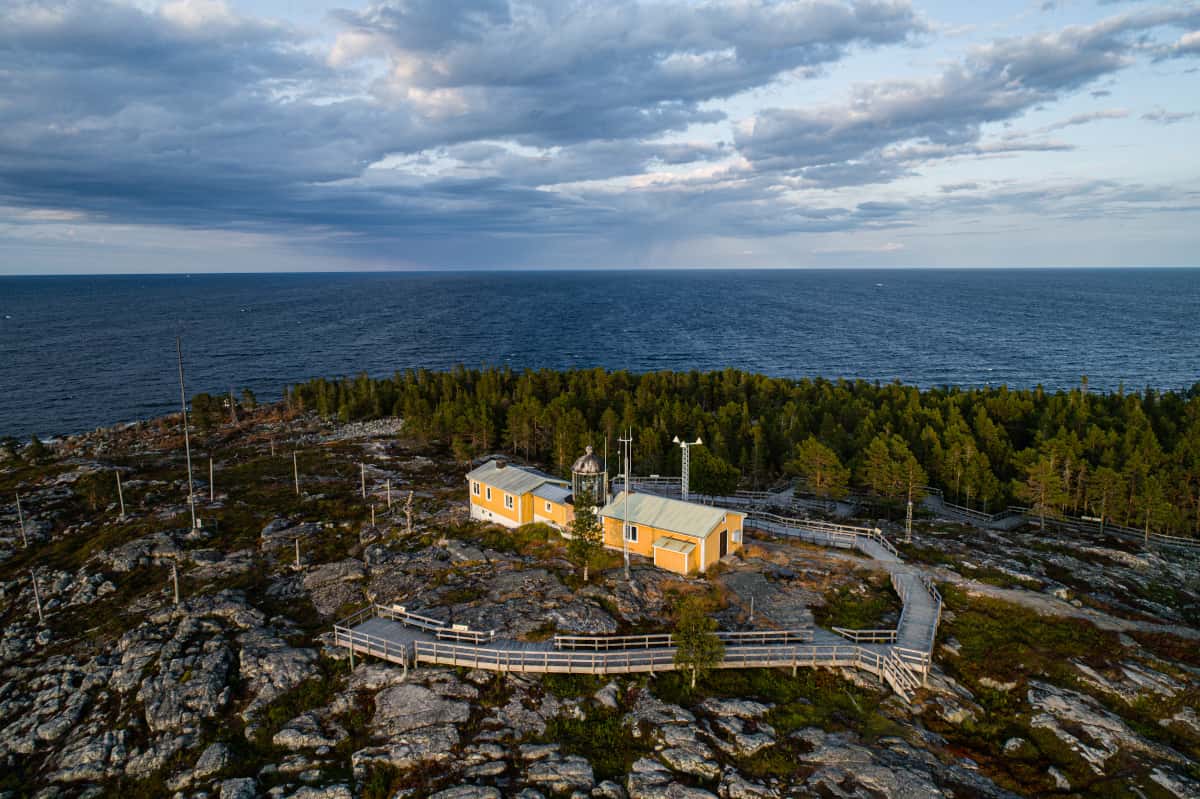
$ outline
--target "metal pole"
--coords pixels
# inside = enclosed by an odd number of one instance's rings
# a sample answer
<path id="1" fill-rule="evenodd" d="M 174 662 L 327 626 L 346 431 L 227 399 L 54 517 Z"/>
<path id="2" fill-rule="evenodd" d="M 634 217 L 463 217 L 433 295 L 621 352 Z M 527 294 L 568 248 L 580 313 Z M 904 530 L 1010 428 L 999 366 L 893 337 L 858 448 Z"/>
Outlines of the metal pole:
<path id="1" fill-rule="evenodd" d="M 361 491 L 361 496 L 364 500 L 366 498 L 365 475 L 365 463 L 360 463 L 360 469 Z"/>
<path id="2" fill-rule="evenodd" d="M 686 443 L 681 443 L 682 453 L 681 495 L 682 501 L 687 501 L 689 497 L 690 472 L 689 453 L 690 445 Z"/>
<path id="3" fill-rule="evenodd" d="M 298 464 L 297 453 L 293 450 L 293 459 L 294 479 L 295 491 L 298 497 L 300 494 L 300 487 L 298 475 Z"/>
<path id="4" fill-rule="evenodd" d="M 189 496 L 189 504 L 192 529 L 196 529 L 195 501 L 191 461 L 190 456 L 190 440 L 188 430 L 187 409 L 181 343 L 181 337 L 177 337 L 177 345 L 178 367 L 180 383 L 182 420 L 185 439 L 185 450 L 187 465 Z"/>
<path id="5" fill-rule="evenodd" d="M 43 611 L 38 584 L 37 575 L 35 570 L 31 569 L 31 574 L 36 607 L 40 625 L 44 624 L 44 618 Z"/>
<path id="6" fill-rule="evenodd" d="M 20 530 L 23 542 L 23 548 L 27 548 L 28 544 L 22 509 L 20 501 L 19 493 L 16 493 L 16 502 L 20 528 Z"/>
<path id="7" fill-rule="evenodd" d="M 631 428 L 627 430 L 626 438 L 618 440 L 625 444 L 624 469 L 624 481 L 623 524 L 621 532 L 624 564 L 624 573 L 626 580 L 630 580 L 630 561 L 628 545 L 629 520 L 628 509 L 628 504 L 630 489 L 630 447 L 632 440 Z"/>
<path id="8" fill-rule="evenodd" d="M 119 500 L 120 508 L 120 517 L 123 521 L 125 517 L 125 506 L 123 498 L 123 492 L 120 471 L 116 469 L 116 480 Z"/>

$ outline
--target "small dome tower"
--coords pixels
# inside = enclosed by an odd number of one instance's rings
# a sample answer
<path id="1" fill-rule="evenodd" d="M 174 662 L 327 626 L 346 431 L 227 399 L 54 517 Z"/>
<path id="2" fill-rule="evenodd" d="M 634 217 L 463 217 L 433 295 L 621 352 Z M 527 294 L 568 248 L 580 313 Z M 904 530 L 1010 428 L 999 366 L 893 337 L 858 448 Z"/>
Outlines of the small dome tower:
<path id="1" fill-rule="evenodd" d="M 593 503 L 598 506 L 603 506 L 608 501 L 608 482 L 604 466 L 600 459 L 595 456 L 593 449 L 590 445 L 585 448 L 585 453 L 576 460 L 572 467 L 572 488 L 574 496 L 578 497 L 585 492 L 589 492 L 593 498 Z"/>

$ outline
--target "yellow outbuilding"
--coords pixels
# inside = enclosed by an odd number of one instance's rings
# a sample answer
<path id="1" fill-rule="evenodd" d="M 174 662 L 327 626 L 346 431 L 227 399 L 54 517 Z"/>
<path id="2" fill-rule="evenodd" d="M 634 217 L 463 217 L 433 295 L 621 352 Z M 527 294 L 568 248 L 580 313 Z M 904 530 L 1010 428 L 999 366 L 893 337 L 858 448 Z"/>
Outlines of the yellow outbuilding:
<path id="1" fill-rule="evenodd" d="M 742 549 L 744 513 L 646 494 L 621 492 L 600 510 L 606 548 L 618 550 L 627 549 L 632 553 L 651 558 L 657 567 L 681 574 L 703 572 L 722 557 Z"/>

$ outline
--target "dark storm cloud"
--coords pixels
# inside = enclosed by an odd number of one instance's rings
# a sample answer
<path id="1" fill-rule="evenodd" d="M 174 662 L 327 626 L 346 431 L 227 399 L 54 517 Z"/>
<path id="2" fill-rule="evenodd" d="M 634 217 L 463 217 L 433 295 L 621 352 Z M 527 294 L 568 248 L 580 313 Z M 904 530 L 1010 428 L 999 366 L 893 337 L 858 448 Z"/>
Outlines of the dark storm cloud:
<path id="1" fill-rule="evenodd" d="M 831 63 L 852 46 L 899 42 L 924 28 L 905 2 L 762 2 L 719 0 L 694 11 L 681 4 L 405 1 L 338 13 L 351 34 L 382 42 L 393 69 L 364 94 L 360 72 L 328 65 L 324 55 L 290 27 L 237 16 L 218 4 L 173 4 L 151 13 L 113 2 L 68 2 L 19 2 L 6 9 L 0 44 L 0 203 L 79 210 L 107 220 L 261 229 L 280 224 L 315 224 L 373 236 L 408 235 L 415 229 L 490 229 L 510 223 L 516 232 L 538 232 L 539 225 L 576 229 L 576 201 L 534 190 L 534 186 L 634 174 L 653 164 L 682 165 L 728 154 L 727 145 L 647 143 L 662 132 L 724 117 L 700 104 L 766 83 L 791 70 Z M 451 174 L 443 186 L 396 186 L 365 168 L 390 154 L 429 154 L 487 168 L 489 179 Z M 535 156 L 494 146 L 497 139 L 553 148 Z M 608 212 L 597 209 L 590 217 L 601 225 Z M 401 86 L 396 76 L 400 66 L 411 71 Z"/>

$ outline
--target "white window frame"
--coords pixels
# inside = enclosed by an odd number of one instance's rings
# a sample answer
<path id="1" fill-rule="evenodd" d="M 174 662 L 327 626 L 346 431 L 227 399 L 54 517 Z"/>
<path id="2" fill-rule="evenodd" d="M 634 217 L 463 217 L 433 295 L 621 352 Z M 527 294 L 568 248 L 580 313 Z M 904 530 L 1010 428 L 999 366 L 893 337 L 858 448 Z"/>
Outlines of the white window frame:
<path id="1" fill-rule="evenodd" d="M 480 496 L 480 483 L 477 481 L 472 481 L 472 492 L 474 496 Z"/>
<path id="2" fill-rule="evenodd" d="M 510 510 L 514 509 L 514 499 L 511 494 L 505 493 L 504 498 L 504 504 L 505 508 Z"/>
<path id="3" fill-rule="evenodd" d="M 630 523 L 625 523 L 625 541 L 632 543 L 637 543 L 638 539 L 638 529 L 637 525 Z"/>
<path id="4" fill-rule="evenodd" d="M 492 489 L 490 486 L 486 488 L 486 500 L 491 502 L 492 498 Z"/>

